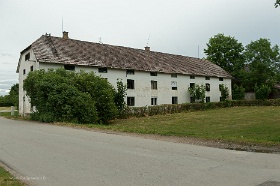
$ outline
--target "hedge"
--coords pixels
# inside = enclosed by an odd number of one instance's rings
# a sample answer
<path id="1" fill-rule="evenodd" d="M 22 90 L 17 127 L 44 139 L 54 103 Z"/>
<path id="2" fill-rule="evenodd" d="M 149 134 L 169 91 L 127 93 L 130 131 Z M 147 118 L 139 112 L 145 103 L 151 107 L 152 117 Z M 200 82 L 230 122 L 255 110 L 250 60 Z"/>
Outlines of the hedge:
<path id="1" fill-rule="evenodd" d="M 153 106 L 139 107 L 128 107 L 122 111 L 121 115 L 118 117 L 120 118 L 141 117 L 157 115 L 162 115 L 167 114 L 178 113 L 188 111 L 192 111 L 203 110 L 221 108 L 231 107 L 246 106 L 280 106 L 280 99 L 272 99 L 270 100 L 234 100 L 230 101 L 228 100 L 221 102 L 199 103 L 186 103 L 182 104 L 164 105 Z"/>
<path id="2" fill-rule="evenodd" d="M 0 107 L 7 107 L 14 106 L 14 104 L 10 102 L 0 102 Z"/>

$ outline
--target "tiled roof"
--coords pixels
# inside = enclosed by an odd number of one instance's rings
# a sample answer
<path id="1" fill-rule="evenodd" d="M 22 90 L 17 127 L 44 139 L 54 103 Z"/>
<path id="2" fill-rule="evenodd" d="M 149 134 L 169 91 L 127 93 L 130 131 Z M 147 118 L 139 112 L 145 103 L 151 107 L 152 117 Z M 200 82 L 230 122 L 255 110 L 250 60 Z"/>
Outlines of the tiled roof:
<path id="1" fill-rule="evenodd" d="M 115 46 L 71 39 L 66 39 L 45 35 L 43 35 L 31 45 L 31 46 L 38 62 L 47 63 L 73 64 L 77 65 L 105 67 L 119 69 L 131 69 L 143 71 L 148 71 L 168 73 L 173 73 L 195 75 L 205 76 L 224 77 L 232 78 L 228 73 L 218 66 L 209 61 L 196 58 L 157 52 L 131 48 L 120 46 Z"/>

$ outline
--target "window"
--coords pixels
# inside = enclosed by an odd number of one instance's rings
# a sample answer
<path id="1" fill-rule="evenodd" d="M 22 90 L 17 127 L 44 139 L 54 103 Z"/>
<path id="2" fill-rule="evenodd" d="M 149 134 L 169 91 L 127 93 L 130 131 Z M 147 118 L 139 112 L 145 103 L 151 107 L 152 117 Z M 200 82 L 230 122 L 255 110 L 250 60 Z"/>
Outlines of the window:
<path id="1" fill-rule="evenodd" d="M 157 81 L 151 81 L 151 89 L 157 89 Z"/>
<path id="2" fill-rule="evenodd" d="M 172 97 L 172 104 L 178 104 L 178 97 Z"/>
<path id="3" fill-rule="evenodd" d="M 157 72 L 150 72 L 150 75 L 153 76 L 157 76 Z"/>
<path id="4" fill-rule="evenodd" d="M 26 70 L 24 68 L 23 72 L 24 76 L 26 74 Z"/>
<path id="5" fill-rule="evenodd" d="M 151 98 L 151 105 L 157 105 L 157 98 Z"/>
<path id="6" fill-rule="evenodd" d="M 132 69 L 128 69 L 126 72 L 127 75 L 134 75 L 134 70 Z"/>
<path id="7" fill-rule="evenodd" d="M 206 83 L 206 91 L 210 91 L 210 84 L 208 83 Z"/>
<path id="8" fill-rule="evenodd" d="M 98 72 L 101 73 L 107 73 L 107 68 L 105 67 L 106 68 L 101 67 L 103 68 L 98 68 Z"/>
<path id="9" fill-rule="evenodd" d="M 172 81 L 171 84 L 172 90 L 177 90 L 177 82 L 176 81 Z"/>
<path id="10" fill-rule="evenodd" d="M 30 69 L 30 71 L 33 71 L 33 66 L 31 66 Z"/>
<path id="11" fill-rule="evenodd" d="M 191 79 L 195 79 L 195 76 L 191 75 L 190 78 Z"/>
<path id="12" fill-rule="evenodd" d="M 67 70 L 75 71 L 75 66 L 73 65 L 64 65 L 64 69 Z"/>
<path id="13" fill-rule="evenodd" d="M 177 78 L 177 74 L 171 74 L 172 79 L 173 78 Z"/>
<path id="14" fill-rule="evenodd" d="M 206 97 L 206 103 L 209 103 L 210 101 L 210 97 Z"/>
<path id="15" fill-rule="evenodd" d="M 206 75 L 205 80 L 210 80 L 210 78 L 211 77 L 207 76 Z"/>
<path id="16" fill-rule="evenodd" d="M 130 106 L 135 106 L 135 98 L 133 97 L 127 97 L 127 105 Z"/>
<path id="17" fill-rule="evenodd" d="M 30 60 L 30 53 L 27 53 L 25 56 L 25 61 Z"/>
<path id="18" fill-rule="evenodd" d="M 127 80 L 127 89 L 134 89 L 134 80 L 128 79 Z"/>
<path id="19" fill-rule="evenodd" d="M 220 76 L 219 81 L 223 81 L 223 77 L 222 79 Z"/>
<path id="20" fill-rule="evenodd" d="M 223 100 L 222 96 L 221 98 L 220 96 L 220 102 L 224 101 Z"/>
<path id="21" fill-rule="evenodd" d="M 195 98 L 194 97 L 190 97 L 190 101 L 191 103 L 195 103 Z"/>
<path id="22" fill-rule="evenodd" d="M 190 88 L 195 88 L 195 83 L 190 83 Z"/>

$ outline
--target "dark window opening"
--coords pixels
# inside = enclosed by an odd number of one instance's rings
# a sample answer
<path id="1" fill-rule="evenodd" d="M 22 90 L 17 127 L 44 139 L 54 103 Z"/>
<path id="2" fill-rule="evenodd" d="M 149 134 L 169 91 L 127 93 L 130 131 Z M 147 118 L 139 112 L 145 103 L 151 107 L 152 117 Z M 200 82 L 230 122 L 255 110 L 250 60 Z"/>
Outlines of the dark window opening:
<path id="1" fill-rule="evenodd" d="M 205 80 L 210 80 L 210 78 L 211 77 L 207 76 L 206 75 Z"/>
<path id="2" fill-rule="evenodd" d="M 127 80 L 127 89 L 134 89 L 134 80 L 128 79 Z"/>
<path id="3" fill-rule="evenodd" d="M 177 78 L 177 74 L 171 74 L 172 79 L 173 78 Z"/>
<path id="4" fill-rule="evenodd" d="M 129 68 L 126 72 L 128 76 L 128 73 L 130 75 L 134 75 L 134 70 L 130 69 Z"/>
<path id="5" fill-rule="evenodd" d="M 135 106 L 135 98 L 133 97 L 127 97 L 127 105 L 130 106 Z"/>
<path id="6" fill-rule="evenodd" d="M 172 97 L 172 104 L 178 104 L 178 97 Z"/>
<path id="7" fill-rule="evenodd" d="M 210 97 L 206 97 L 206 103 L 209 103 L 210 101 Z"/>
<path id="8" fill-rule="evenodd" d="M 220 76 L 219 81 L 223 81 L 223 77 L 222 79 Z"/>
<path id="9" fill-rule="evenodd" d="M 157 81 L 151 81 L 151 89 L 157 89 Z"/>
<path id="10" fill-rule="evenodd" d="M 157 105 L 157 98 L 151 98 L 151 105 Z"/>
<path id="11" fill-rule="evenodd" d="M 64 65 L 64 69 L 67 70 L 75 71 L 75 66 L 73 65 Z"/>
<path id="12" fill-rule="evenodd" d="M 191 103 L 195 103 L 195 98 L 194 97 L 190 97 L 190 101 Z"/>
<path id="13" fill-rule="evenodd" d="M 30 53 L 27 53 L 25 56 L 25 61 L 30 60 Z"/>
<path id="14" fill-rule="evenodd" d="M 107 68 L 106 67 L 104 68 L 98 68 L 98 72 L 101 73 L 107 73 Z"/>
<path id="15" fill-rule="evenodd" d="M 172 87 L 172 90 L 177 90 L 177 87 Z"/>
<path id="16" fill-rule="evenodd" d="M 30 69 L 30 71 L 33 71 L 33 66 L 31 66 Z"/>
<path id="17" fill-rule="evenodd" d="M 195 76 L 191 75 L 190 78 L 191 79 L 195 79 Z"/>
<path id="18" fill-rule="evenodd" d="M 26 74 L 26 70 L 24 68 L 23 72 L 24 76 Z"/>
<path id="19" fill-rule="evenodd" d="M 153 76 L 157 76 L 157 72 L 150 72 L 150 75 Z"/>
<path id="20" fill-rule="evenodd" d="M 195 88 L 195 83 L 190 83 L 190 88 Z"/>
<path id="21" fill-rule="evenodd" d="M 210 91 L 210 84 L 208 83 L 206 83 L 206 91 Z"/>

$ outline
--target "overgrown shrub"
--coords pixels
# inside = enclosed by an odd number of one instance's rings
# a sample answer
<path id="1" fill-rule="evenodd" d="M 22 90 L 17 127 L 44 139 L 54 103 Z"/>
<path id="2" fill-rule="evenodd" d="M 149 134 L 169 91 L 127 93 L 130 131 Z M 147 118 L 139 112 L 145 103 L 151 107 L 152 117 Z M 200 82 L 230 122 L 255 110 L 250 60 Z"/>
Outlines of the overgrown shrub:
<path id="1" fill-rule="evenodd" d="M 255 90 L 256 99 L 262 99 L 260 100 L 268 99 L 268 97 L 271 92 L 271 88 L 267 85 L 260 85 L 262 86 L 255 85 L 254 92 Z"/>
<path id="2" fill-rule="evenodd" d="M 240 86 L 239 86 L 235 84 L 234 84 L 232 92 L 232 99 L 235 100 L 244 100 L 245 96 L 245 87 L 244 89 L 242 85 Z"/>
<path id="3" fill-rule="evenodd" d="M 45 122 L 53 122 L 57 121 L 83 123 L 105 123 L 109 120 L 115 118 L 117 114 L 117 109 L 114 102 L 114 88 L 104 79 L 95 75 L 93 72 L 91 73 L 67 71 L 63 69 L 59 69 L 55 70 L 51 69 L 47 71 L 41 70 L 30 72 L 24 82 L 24 89 L 29 97 L 32 106 L 36 108 L 31 115 L 31 118 L 37 120 Z"/>
<path id="4" fill-rule="evenodd" d="M 229 96 L 229 90 L 227 86 L 223 84 L 221 84 L 219 88 L 220 88 L 221 94 L 221 101 L 225 101 Z"/>

